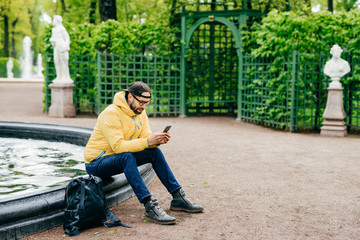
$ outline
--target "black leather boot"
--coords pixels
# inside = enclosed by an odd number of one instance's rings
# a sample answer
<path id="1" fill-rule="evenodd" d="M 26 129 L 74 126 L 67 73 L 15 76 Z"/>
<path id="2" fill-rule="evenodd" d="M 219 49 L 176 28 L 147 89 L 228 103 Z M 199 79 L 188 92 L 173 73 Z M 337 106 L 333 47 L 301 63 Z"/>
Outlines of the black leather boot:
<path id="1" fill-rule="evenodd" d="M 173 194 L 173 199 L 171 202 L 170 210 L 177 211 L 183 211 L 191 213 L 198 213 L 203 212 L 203 206 L 192 203 L 186 196 L 182 188 L 177 193 Z"/>
<path id="2" fill-rule="evenodd" d="M 146 204 L 145 205 L 145 218 L 156 223 L 166 225 L 175 224 L 176 222 L 176 218 L 173 217 L 168 215 L 158 204 L 158 202 L 156 199 L 152 199 Z"/>

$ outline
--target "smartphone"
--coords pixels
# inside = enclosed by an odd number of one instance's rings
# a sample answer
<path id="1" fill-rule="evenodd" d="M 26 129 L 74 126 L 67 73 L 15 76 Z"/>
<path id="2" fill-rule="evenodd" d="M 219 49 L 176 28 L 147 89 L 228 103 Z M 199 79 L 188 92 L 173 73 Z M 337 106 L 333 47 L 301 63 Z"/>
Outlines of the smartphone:
<path id="1" fill-rule="evenodd" d="M 171 127 L 171 125 L 168 126 L 167 125 L 163 131 L 164 133 L 169 131 Z"/>

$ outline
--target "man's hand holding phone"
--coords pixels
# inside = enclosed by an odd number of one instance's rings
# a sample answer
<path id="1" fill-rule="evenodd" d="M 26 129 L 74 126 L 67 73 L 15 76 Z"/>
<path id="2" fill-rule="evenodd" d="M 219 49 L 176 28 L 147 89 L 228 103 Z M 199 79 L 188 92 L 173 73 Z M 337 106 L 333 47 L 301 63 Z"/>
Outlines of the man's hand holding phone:
<path id="1" fill-rule="evenodd" d="M 148 143 L 150 147 L 151 146 L 157 145 L 157 146 L 161 144 L 165 144 L 169 141 L 171 136 L 170 137 L 169 128 L 170 130 L 171 126 L 166 126 L 163 132 L 156 132 L 151 135 L 148 139 Z"/>

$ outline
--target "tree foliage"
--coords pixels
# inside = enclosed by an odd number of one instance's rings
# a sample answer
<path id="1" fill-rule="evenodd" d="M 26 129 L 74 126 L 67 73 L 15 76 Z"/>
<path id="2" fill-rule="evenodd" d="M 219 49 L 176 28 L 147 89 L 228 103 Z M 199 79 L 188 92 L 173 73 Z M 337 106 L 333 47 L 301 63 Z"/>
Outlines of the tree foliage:
<path id="1" fill-rule="evenodd" d="M 93 24 L 94 34 L 99 30 L 95 30 L 95 26 L 101 22 L 99 10 L 99 0 L 1 0 L 0 5 L 0 56 L 11 56 L 19 60 L 22 53 L 22 40 L 27 34 L 32 40 L 32 47 L 34 58 L 34 62 L 37 55 L 41 50 L 42 41 L 45 28 L 54 15 L 62 15 L 64 24 L 71 26 L 87 29 L 87 24 Z M 166 38 L 166 44 L 162 43 L 163 38 L 155 39 L 158 35 L 169 32 L 169 21 L 181 4 L 210 2 L 198 0 L 112 0 L 116 2 L 116 17 L 121 30 L 113 30 L 118 32 L 125 31 L 121 34 L 128 40 L 134 38 L 135 43 L 133 47 L 128 46 L 124 49 L 141 49 L 144 51 L 145 42 L 157 45 L 159 49 L 164 49 L 164 45 L 169 44 Z M 261 0 L 252 2 L 259 2 L 266 10 L 275 9 L 282 11 L 289 9 L 297 14 L 304 13 L 311 15 L 309 11 L 315 5 L 320 4 L 321 9 L 326 9 L 327 4 L 327 0 L 303 0 L 299 1 L 291 0 Z M 341 10 L 349 11 L 349 10 L 357 7 L 356 0 L 334 0 L 334 6 L 337 13 Z M 102 37 L 101 43 L 95 48 L 103 49 L 104 47 L 100 45 L 106 44 L 105 49 L 109 50 L 120 44 L 113 42 L 105 44 Z M 80 37 L 81 32 L 77 32 L 75 37 L 86 39 L 92 43 L 92 38 L 88 39 L 84 36 Z M 230 1 L 240 6 L 242 1 Z M 118 41 L 123 41 L 125 46 L 130 44 L 122 40 Z M 134 28 L 139 29 L 135 35 Z M 142 29 L 149 26 L 149 30 Z M 148 22 L 143 25 L 139 23 Z M 156 34 L 154 31 L 160 31 Z M 134 31 L 133 35 L 129 34 Z M 145 40 L 145 37 L 150 39 Z M 139 35 L 143 33 L 146 35 Z"/>
<path id="2" fill-rule="evenodd" d="M 287 11 L 299 12 L 300 11 L 310 14 L 313 7 L 319 7 L 318 11 L 319 10 L 328 10 L 329 0 L 259 0 L 260 4 L 264 7 L 265 12 L 269 12 L 270 10 Z M 332 0 L 334 9 L 336 11 L 349 11 L 357 8 L 359 4 L 357 0 Z"/>
<path id="3" fill-rule="evenodd" d="M 328 53 L 333 44 L 338 44 L 347 51 L 353 54 L 359 54 L 360 50 L 360 40 L 358 37 L 360 33 L 360 23 L 358 20 L 360 16 L 360 10 L 354 10 L 350 12 L 340 12 L 332 13 L 325 11 L 308 15 L 302 14 L 302 15 L 292 12 L 281 12 L 274 10 L 268 14 L 268 16 L 263 19 L 261 23 L 255 23 L 249 31 L 245 31 L 244 36 L 244 51 L 249 52 L 255 56 L 278 56 L 289 53 L 295 50 L 302 52 L 313 53 Z"/>
<path id="4" fill-rule="evenodd" d="M 32 47 L 35 63 L 37 53 L 41 52 L 41 45 L 47 45 L 47 42 L 42 42 L 46 29 L 49 29 L 49 21 L 55 15 L 61 15 L 63 18 L 63 23 L 72 28 L 76 28 L 85 30 L 94 29 L 94 34 L 96 34 L 95 25 L 100 24 L 99 0 L 58 0 L 54 1 L 50 0 L 2 0 L 0 4 L 0 56 L 11 56 L 19 60 L 22 53 L 22 40 L 27 34 L 32 40 Z M 125 32 L 132 32 L 135 27 L 140 29 L 133 41 L 136 41 L 134 49 L 143 48 L 144 37 L 153 38 L 147 42 L 156 42 L 154 38 L 157 34 L 161 34 L 168 31 L 168 26 L 164 25 L 169 18 L 168 14 L 170 7 L 170 2 L 167 0 L 163 1 L 153 0 L 113 0 L 116 4 L 116 10 L 118 23 L 113 23 L 122 30 L 115 29 L 116 32 L 125 31 L 122 35 L 126 36 L 130 34 Z M 93 43 L 92 39 L 88 36 L 81 36 L 82 32 L 74 32 L 76 39 L 85 39 Z M 140 32 L 146 34 L 143 36 L 139 36 Z M 165 45 L 159 42 L 157 44 L 163 49 L 160 45 Z M 99 50 L 103 48 L 99 43 Z M 107 50 L 113 47 L 106 46 Z M 145 26 L 139 24 L 146 22 Z M 149 26 L 148 30 L 142 29 Z M 73 45 L 79 44 L 74 41 Z M 117 42 L 112 45 L 119 45 Z M 154 33 L 154 31 L 159 31 L 159 33 Z M 166 30 L 161 28 L 165 26 Z M 92 24 L 93 26 L 87 25 Z"/>
<path id="5" fill-rule="evenodd" d="M 26 1 L 20 0 L 14 0 L 10 1 L 2 1 L 0 4 L 0 15 L 4 20 L 4 24 L 0 26 L 4 33 L 4 38 L 1 42 L 4 56 L 12 56 L 16 58 L 20 58 L 22 47 L 22 39 L 27 35 L 34 39 L 35 39 L 35 47 L 38 47 L 36 38 L 39 24 L 39 4 L 38 0 L 30 0 Z M 5 21 L 7 21 L 7 25 L 6 26 Z"/>
<path id="6" fill-rule="evenodd" d="M 359 1 L 357 0 L 332 0 L 333 4 L 333 9 L 335 12 L 338 11 L 351 11 L 352 9 L 356 9 L 359 5 Z M 329 10 L 328 6 L 329 4 L 329 0 L 312 0 L 312 6 L 314 7 L 319 6 L 319 10 Z"/>
<path id="7" fill-rule="evenodd" d="M 110 18 L 118 21 L 122 23 L 138 22 L 146 20 L 158 20 L 164 17 L 168 18 L 167 14 L 170 8 L 170 4 L 169 0 L 115 0 L 110 0 L 111 5 L 107 4 L 108 0 L 65 0 L 66 10 L 65 12 L 60 1 L 55 2 L 46 0 L 40 0 L 43 1 L 42 6 L 49 16 L 58 15 L 62 16 L 64 22 L 80 24 L 85 23 L 91 23 L 98 24 L 102 21 L 99 10 L 100 12 L 105 6 L 116 6 L 116 18 L 114 15 Z"/>

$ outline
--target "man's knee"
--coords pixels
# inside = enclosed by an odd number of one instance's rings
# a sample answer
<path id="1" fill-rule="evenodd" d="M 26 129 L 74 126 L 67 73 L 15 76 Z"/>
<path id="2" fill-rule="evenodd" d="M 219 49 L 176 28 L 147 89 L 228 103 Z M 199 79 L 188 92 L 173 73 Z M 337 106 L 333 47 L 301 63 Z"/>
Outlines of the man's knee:
<path id="1" fill-rule="evenodd" d="M 163 156 L 161 149 L 157 147 L 158 148 L 154 148 L 145 150 L 146 151 L 148 156 L 151 160 L 151 162 L 153 162 L 157 160 L 158 158 Z"/>
<path id="2" fill-rule="evenodd" d="M 153 155 L 152 155 L 153 157 L 152 158 L 154 162 L 157 161 L 166 161 L 164 156 L 160 148 L 153 148 L 155 149 L 151 149 L 153 150 Z"/>
<path id="3" fill-rule="evenodd" d="M 117 154 L 121 157 L 118 158 L 120 164 L 124 166 L 132 165 L 132 164 L 136 165 L 136 159 L 135 157 L 132 153 L 128 152 L 124 152 L 126 153 Z"/>
<path id="4" fill-rule="evenodd" d="M 162 156 L 162 152 L 160 148 L 156 147 L 157 148 L 151 149 L 154 153 L 155 154 L 161 154 Z"/>
<path id="5" fill-rule="evenodd" d="M 125 159 L 133 158 L 134 157 L 132 153 L 130 152 L 123 152 L 125 153 L 117 154 L 120 156 Z"/>

